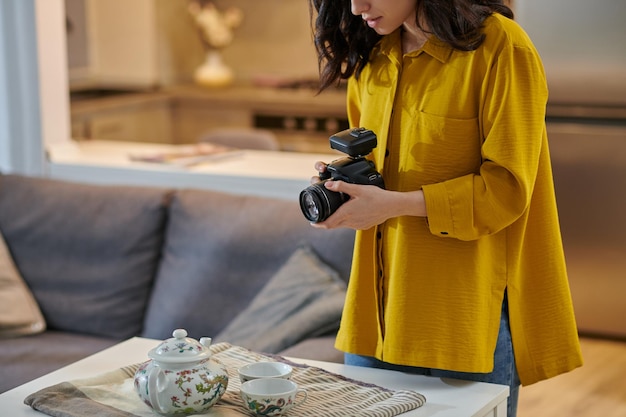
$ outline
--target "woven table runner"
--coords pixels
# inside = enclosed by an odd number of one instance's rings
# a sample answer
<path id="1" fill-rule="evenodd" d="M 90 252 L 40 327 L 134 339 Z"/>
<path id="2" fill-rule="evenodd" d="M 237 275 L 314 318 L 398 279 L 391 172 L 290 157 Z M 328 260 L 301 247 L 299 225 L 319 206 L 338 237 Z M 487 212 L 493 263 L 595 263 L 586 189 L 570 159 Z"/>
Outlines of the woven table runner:
<path id="1" fill-rule="evenodd" d="M 291 410 L 287 415 L 302 417 L 349 417 L 353 416 L 374 417 L 392 417 L 422 406 L 426 400 L 422 394 L 406 390 L 392 390 L 371 384 L 355 381 L 319 368 L 295 364 L 277 356 L 267 356 L 225 343 L 220 343 L 210 347 L 213 354 L 212 358 L 224 364 L 229 374 L 228 388 L 220 401 L 202 416 L 229 417 L 250 416 L 239 395 L 240 385 L 237 369 L 245 364 L 261 361 L 279 361 L 286 362 L 293 366 L 292 380 L 307 391 L 307 399 L 305 403 Z M 60 383 L 43 389 L 28 396 L 24 402 L 34 409 L 55 417 L 80 417 L 92 415 L 107 417 L 154 417 L 155 413 L 140 400 L 134 389 L 133 381 L 134 375 L 140 364 L 135 364 L 91 378 Z"/>

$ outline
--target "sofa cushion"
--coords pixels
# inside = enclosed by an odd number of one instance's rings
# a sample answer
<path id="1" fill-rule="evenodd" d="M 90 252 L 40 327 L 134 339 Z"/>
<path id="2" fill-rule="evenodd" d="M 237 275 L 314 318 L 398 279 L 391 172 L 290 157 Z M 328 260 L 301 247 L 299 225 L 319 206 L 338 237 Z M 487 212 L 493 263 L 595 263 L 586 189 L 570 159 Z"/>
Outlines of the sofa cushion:
<path id="1" fill-rule="evenodd" d="M 46 324 L 38 305 L 30 290 L 24 282 L 21 276 L 15 266 L 0 229 L 0 338 L 5 337 L 12 337 L 38 333 L 45 330 Z"/>
<path id="2" fill-rule="evenodd" d="M 0 225 L 19 271 L 31 289 L 46 319 L 49 328 L 117 338 L 126 338 L 140 333 L 149 294 L 159 261 L 166 218 L 166 190 L 148 188 L 86 185 L 46 179 L 6 175 L 0 177 Z"/>
<path id="3" fill-rule="evenodd" d="M 0 393 L 42 376 L 116 344 L 121 340 L 57 331 L 46 331 L 42 333 L 16 338 L 0 340 Z M 2 416 L 9 416 L 13 414 L 5 410 L 0 410 Z"/>
<path id="4" fill-rule="evenodd" d="M 338 363 L 344 363 L 344 353 L 334 348 L 334 343 L 336 338 L 336 334 L 317 337 L 308 338 L 278 353 L 281 356 L 302 359 L 308 359 Z"/>
<path id="5" fill-rule="evenodd" d="M 244 310 L 235 317 L 215 338 L 218 342 L 223 341 L 259 352 L 276 353 L 310 337 L 320 336 L 338 330 L 346 292 L 346 283 L 338 277 L 337 272 L 323 263 L 309 246 L 306 245 L 297 249 L 281 269 L 277 272 Z"/>
<path id="6" fill-rule="evenodd" d="M 290 201 L 251 196 L 233 195 L 221 192 L 202 190 L 183 190 L 176 193 L 172 199 L 163 257 L 148 308 L 143 335 L 161 339 L 170 337 L 174 328 L 186 328 L 192 337 L 215 336 L 240 312 L 249 304 L 301 243 L 308 243 L 326 264 L 338 272 L 342 279 L 348 279 L 351 264 L 354 232 L 348 229 L 322 230 L 311 227 L 302 214 L 296 199 Z"/>

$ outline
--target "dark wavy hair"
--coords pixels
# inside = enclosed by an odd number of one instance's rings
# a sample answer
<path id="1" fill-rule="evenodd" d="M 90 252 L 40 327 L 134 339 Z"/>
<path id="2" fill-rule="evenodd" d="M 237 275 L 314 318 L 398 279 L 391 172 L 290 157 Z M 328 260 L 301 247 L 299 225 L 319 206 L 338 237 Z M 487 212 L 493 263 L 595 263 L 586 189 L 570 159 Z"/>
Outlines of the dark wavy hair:
<path id="1" fill-rule="evenodd" d="M 310 0 L 309 4 L 314 30 L 314 41 L 317 52 L 320 76 L 320 91 L 355 74 L 357 78 L 368 61 L 371 50 L 381 38 L 375 31 L 367 26 L 360 16 L 356 16 L 351 13 L 351 2 L 347 0 Z M 416 0 L 416 11 L 426 24 L 428 32 L 458 50 L 469 51 L 477 49 L 485 39 L 481 30 L 482 24 L 487 17 L 495 12 L 512 19 L 514 12 L 501 0 Z M 418 19 L 417 25 L 424 30 Z"/>

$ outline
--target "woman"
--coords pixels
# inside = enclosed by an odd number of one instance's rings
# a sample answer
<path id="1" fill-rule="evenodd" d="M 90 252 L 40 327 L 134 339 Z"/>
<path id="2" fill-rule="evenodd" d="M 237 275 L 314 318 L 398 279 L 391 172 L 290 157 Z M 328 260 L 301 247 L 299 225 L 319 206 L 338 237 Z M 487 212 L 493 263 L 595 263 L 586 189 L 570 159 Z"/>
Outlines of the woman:
<path id="1" fill-rule="evenodd" d="M 545 125 L 547 89 L 541 60 L 528 37 L 513 20 L 513 12 L 499 0 L 311 0 L 315 22 L 315 41 L 320 61 L 321 89 L 348 78 L 347 109 L 351 126 L 368 128 L 378 135 L 378 145 L 370 156 L 385 179 L 386 189 L 337 181 L 326 182 L 327 189 L 351 196 L 329 219 L 313 226 L 323 228 L 349 227 L 357 230 L 351 279 L 336 347 L 346 353 L 346 363 L 510 385 L 509 416 L 515 416 L 520 382 L 527 385 L 571 370 L 583 364 L 567 279 L 556 207 Z M 325 165 L 319 162 L 315 169 L 324 171 Z"/>

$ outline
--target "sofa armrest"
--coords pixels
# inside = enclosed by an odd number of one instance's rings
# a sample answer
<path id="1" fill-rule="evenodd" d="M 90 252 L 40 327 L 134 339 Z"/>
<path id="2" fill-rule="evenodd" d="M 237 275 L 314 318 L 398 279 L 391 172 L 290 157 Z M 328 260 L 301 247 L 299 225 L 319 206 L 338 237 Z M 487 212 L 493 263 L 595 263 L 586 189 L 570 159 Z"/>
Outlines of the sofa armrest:
<path id="1" fill-rule="evenodd" d="M 0 339 L 0 393 L 1 393 L 70 364 L 118 343 L 119 339 L 86 335 L 75 333 L 55 331 L 47 331 L 39 334 L 7 339 Z"/>

